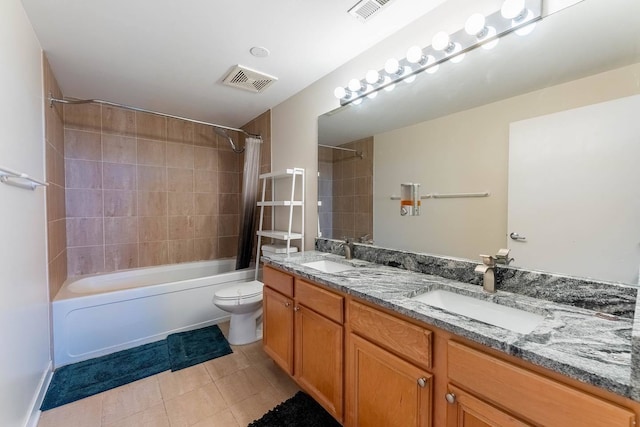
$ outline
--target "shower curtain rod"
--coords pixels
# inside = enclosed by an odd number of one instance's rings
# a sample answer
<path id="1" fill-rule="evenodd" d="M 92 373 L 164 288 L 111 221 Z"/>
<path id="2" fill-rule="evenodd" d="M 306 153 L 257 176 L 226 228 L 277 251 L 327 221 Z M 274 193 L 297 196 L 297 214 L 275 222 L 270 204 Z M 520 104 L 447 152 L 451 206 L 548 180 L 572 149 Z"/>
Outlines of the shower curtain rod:
<path id="1" fill-rule="evenodd" d="M 318 144 L 319 147 L 321 147 L 338 150 L 345 151 L 354 152 L 356 156 L 361 158 L 362 159 L 364 158 L 364 154 L 361 152 L 354 149 L 345 148 L 334 146 L 327 145 L 323 144 Z"/>
<path id="2" fill-rule="evenodd" d="M 126 109 L 139 112 L 152 114 L 169 118 L 171 118 L 214 127 L 221 129 L 239 132 L 247 136 L 262 139 L 261 135 L 252 134 L 244 130 L 212 123 L 164 113 L 126 105 L 97 99 L 73 100 L 62 99 L 54 98 L 50 92 L 48 100 L 51 108 L 54 102 L 71 105 L 93 103 Z"/>

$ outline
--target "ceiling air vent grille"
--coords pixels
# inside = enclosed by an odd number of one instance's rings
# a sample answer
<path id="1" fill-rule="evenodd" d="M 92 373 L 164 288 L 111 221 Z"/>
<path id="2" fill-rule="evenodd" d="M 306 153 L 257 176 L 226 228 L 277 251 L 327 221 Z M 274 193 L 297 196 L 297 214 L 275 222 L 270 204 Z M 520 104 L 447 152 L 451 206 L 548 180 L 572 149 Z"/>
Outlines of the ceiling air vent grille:
<path id="1" fill-rule="evenodd" d="M 393 0 L 361 0 L 348 10 L 348 13 L 360 20 L 360 21 L 365 22 L 368 20 L 378 12 L 385 6 Z"/>
<path id="2" fill-rule="evenodd" d="M 255 93 L 261 93 L 277 80 L 276 77 L 239 65 L 237 65 L 229 72 L 223 80 L 223 84 Z"/>

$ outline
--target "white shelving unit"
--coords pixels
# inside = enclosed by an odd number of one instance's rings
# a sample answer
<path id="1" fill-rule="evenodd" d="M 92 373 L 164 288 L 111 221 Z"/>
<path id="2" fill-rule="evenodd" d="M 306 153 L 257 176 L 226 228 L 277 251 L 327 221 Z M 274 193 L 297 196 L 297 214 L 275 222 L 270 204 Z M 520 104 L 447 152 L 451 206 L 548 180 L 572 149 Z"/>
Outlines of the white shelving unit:
<path id="1" fill-rule="evenodd" d="M 292 240 L 300 240 L 300 251 L 304 251 L 304 236 L 305 170 L 302 168 L 290 168 L 283 170 L 259 175 L 262 182 L 262 194 L 261 201 L 256 204 L 260 209 L 259 227 L 257 232 L 258 238 L 256 253 L 256 259 L 258 262 L 260 256 L 261 246 L 263 237 L 279 240 L 286 242 L 286 250 L 288 255 Z M 281 182 L 290 186 L 289 198 L 276 200 L 276 182 Z M 276 216 L 280 214 L 284 214 L 285 210 L 288 215 L 288 228 L 285 230 L 275 230 Z M 270 230 L 263 230 L 264 220 L 264 207 L 272 207 L 272 222 Z M 294 214 L 299 215 L 300 221 L 300 231 L 293 231 L 293 226 Z M 271 179 L 271 200 L 265 200 L 266 195 L 267 183 Z M 296 201 L 296 181 L 300 180 L 300 198 Z"/>

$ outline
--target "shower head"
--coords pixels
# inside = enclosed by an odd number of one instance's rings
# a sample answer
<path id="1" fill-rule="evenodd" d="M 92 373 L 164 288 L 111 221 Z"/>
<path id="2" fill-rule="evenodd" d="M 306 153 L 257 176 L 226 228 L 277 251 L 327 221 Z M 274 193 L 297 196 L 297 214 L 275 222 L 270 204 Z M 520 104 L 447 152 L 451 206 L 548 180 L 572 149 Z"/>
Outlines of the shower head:
<path id="1" fill-rule="evenodd" d="M 233 151 L 236 153 L 240 153 L 244 152 L 244 148 L 239 149 L 235 144 L 232 139 L 226 132 L 223 128 L 214 127 L 214 129 L 215 133 L 227 139 L 231 146 Z"/>

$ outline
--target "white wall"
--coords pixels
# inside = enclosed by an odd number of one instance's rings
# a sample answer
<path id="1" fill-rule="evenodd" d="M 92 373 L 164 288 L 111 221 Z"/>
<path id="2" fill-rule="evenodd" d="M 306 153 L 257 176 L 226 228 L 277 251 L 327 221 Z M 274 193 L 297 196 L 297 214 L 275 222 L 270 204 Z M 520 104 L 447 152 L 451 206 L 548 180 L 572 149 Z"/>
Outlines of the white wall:
<path id="1" fill-rule="evenodd" d="M 45 192 L 42 188 L 31 191 L 0 184 L 0 346 L 0 425 L 9 427 L 26 425 L 42 381 L 48 370 L 50 360 L 46 241 Z M 41 180 L 44 176 L 44 146 L 41 48 L 19 0 L 2 0 L 0 4 L 0 91 L 3 100 L 0 104 L 0 165 L 24 172 Z"/>

